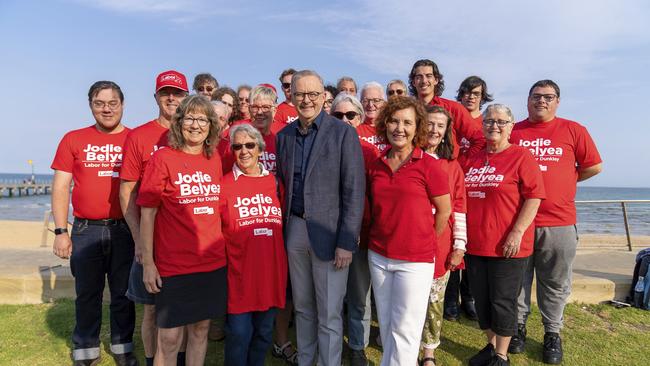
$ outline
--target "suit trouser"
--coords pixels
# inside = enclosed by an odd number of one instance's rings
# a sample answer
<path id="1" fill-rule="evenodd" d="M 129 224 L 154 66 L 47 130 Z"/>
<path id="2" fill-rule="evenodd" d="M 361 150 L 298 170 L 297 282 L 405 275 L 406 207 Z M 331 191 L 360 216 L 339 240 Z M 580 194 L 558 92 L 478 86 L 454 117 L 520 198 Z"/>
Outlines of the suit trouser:
<path id="1" fill-rule="evenodd" d="M 299 365 L 312 365 L 317 362 L 323 366 L 341 364 L 341 358 L 343 337 L 342 310 L 348 274 L 348 267 L 338 270 L 334 268 L 333 261 L 324 261 L 318 258 L 312 251 L 307 232 L 306 221 L 299 217 L 293 215 L 289 217 L 286 233 L 286 241 L 289 267 L 292 286 L 294 307 L 296 314 L 296 327 Z"/>
<path id="2" fill-rule="evenodd" d="M 350 349 L 357 350 L 363 350 L 367 347 L 369 343 L 371 316 L 371 304 L 370 277 L 367 248 L 360 248 L 354 254 L 352 262 L 350 265 L 347 284 L 347 293 L 346 293 L 348 312 L 348 344 Z"/>
<path id="3" fill-rule="evenodd" d="M 383 347 L 381 366 L 398 365 L 414 365 L 417 361 L 420 343 L 427 310 L 429 294 L 433 280 L 435 263 L 412 262 L 387 258 L 369 249 L 370 271 L 380 329 L 380 333 Z"/>
<path id="4" fill-rule="evenodd" d="M 115 354 L 122 354 L 133 351 L 132 341 L 135 323 L 135 306 L 126 296 L 130 270 L 134 254 L 134 244 L 127 224 L 123 221 L 111 226 L 88 225 L 85 221 L 76 219 L 73 226 L 71 238 L 73 243 L 70 264 L 72 273 L 75 278 L 76 297 L 75 302 L 75 312 L 76 324 L 72 335 L 73 347 L 73 359 L 78 360 L 93 359 L 100 356 L 100 341 L 99 337 L 102 317 L 102 299 L 106 278 L 108 278 L 111 299 L 110 306 L 111 351 Z"/>
<path id="5" fill-rule="evenodd" d="M 519 324 L 525 324 L 530 311 L 531 291 L 534 272 L 537 283 L 536 295 L 545 331 L 559 333 L 563 324 L 563 313 L 566 302 L 571 292 L 572 272 L 572 265 L 575 258 L 578 239 L 576 225 L 554 227 L 538 227 L 535 231 L 535 244 L 533 254 L 530 259 L 524 277 L 523 287 L 518 299 L 518 320 Z"/>

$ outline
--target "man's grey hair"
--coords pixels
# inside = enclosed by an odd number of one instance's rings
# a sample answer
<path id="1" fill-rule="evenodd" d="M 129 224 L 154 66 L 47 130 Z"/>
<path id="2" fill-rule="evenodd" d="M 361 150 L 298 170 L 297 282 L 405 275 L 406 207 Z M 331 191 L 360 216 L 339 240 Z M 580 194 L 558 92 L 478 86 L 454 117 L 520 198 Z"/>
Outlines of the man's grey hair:
<path id="1" fill-rule="evenodd" d="M 231 127 L 229 132 L 231 147 L 234 140 L 235 135 L 240 132 L 246 133 L 247 135 L 255 140 L 260 150 L 260 151 L 264 151 L 266 147 L 265 142 L 260 132 L 254 127 L 248 123 L 244 123 Z"/>
<path id="2" fill-rule="evenodd" d="M 334 113 L 337 105 L 344 102 L 348 102 L 352 104 L 356 110 L 357 113 L 360 114 L 360 120 L 363 121 L 365 117 L 364 111 L 362 105 L 356 96 L 345 93 L 339 93 L 333 101 L 330 109 L 331 113 L 330 114 Z"/>
<path id="3" fill-rule="evenodd" d="M 319 81 L 321 90 L 318 91 L 322 92 L 324 89 L 324 83 L 322 77 L 316 72 L 312 70 L 302 70 L 293 74 L 291 86 L 291 93 L 293 94 L 295 91 L 295 84 L 296 86 L 298 80 L 304 77 L 309 76 L 316 76 Z"/>
<path id="4" fill-rule="evenodd" d="M 382 85 L 379 83 L 375 81 L 372 81 L 365 83 L 362 87 L 360 94 L 360 95 L 363 100 L 363 95 L 366 90 L 373 88 L 377 89 L 381 93 L 382 97 L 382 99 L 386 100 L 386 94 Z"/>

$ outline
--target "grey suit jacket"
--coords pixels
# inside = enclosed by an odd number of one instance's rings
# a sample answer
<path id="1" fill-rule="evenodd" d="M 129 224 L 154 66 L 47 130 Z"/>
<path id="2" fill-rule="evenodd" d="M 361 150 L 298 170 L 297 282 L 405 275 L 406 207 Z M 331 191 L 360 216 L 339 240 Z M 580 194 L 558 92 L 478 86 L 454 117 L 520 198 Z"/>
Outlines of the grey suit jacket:
<path id="1" fill-rule="evenodd" d="M 322 121 L 313 144 L 307 165 L 304 183 L 304 199 L 305 217 L 310 243 L 315 254 L 323 261 L 334 259 L 335 249 L 339 247 L 351 251 L 357 251 L 364 206 L 365 188 L 365 169 L 359 139 L 355 129 L 339 120 L 321 112 Z M 294 154 L 299 120 L 295 120 L 277 134 L 277 177 L 284 190 L 284 203 L 283 207 L 285 228 L 290 215 L 294 167 Z M 285 229 L 285 241 L 288 234 Z"/>

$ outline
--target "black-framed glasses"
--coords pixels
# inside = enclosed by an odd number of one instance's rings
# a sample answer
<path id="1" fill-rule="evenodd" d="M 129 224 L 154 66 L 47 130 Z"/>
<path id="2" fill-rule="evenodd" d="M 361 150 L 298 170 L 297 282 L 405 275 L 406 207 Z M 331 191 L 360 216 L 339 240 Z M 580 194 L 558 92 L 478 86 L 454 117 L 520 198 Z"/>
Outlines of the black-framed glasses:
<path id="1" fill-rule="evenodd" d="M 542 100 L 540 99 L 544 99 L 545 102 L 549 103 L 553 101 L 554 101 L 557 96 L 558 95 L 552 94 L 532 94 L 530 97 L 532 100 L 536 102 Z"/>
<path id="2" fill-rule="evenodd" d="M 362 104 L 367 105 L 371 104 L 376 105 L 382 104 L 384 101 L 384 99 L 378 98 L 365 98 L 361 100 Z"/>
<path id="3" fill-rule="evenodd" d="M 257 145 L 257 143 L 253 142 L 247 142 L 249 143 L 240 144 L 236 143 L 231 145 L 232 150 L 235 151 L 237 151 L 241 150 L 244 146 L 247 150 L 253 150 Z"/>
<path id="4" fill-rule="evenodd" d="M 108 102 L 97 100 L 93 100 L 91 104 L 92 104 L 92 107 L 98 109 L 102 109 L 106 107 L 108 105 L 109 109 L 114 110 L 118 108 L 121 104 L 121 102 L 117 100 L 113 100 Z"/>
<path id="5" fill-rule="evenodd" d="M 512 122 L 510 121 L 504 120 L 486 119 L 487 120 L 483 120 L 482 124 L 485 126 L 489 127 L 495 124 L 499 127 L 504 127 L 508 124 Z"/>
<path id="6" fill-rule="evenodd" d="M 262 106 L 254 105 L 250 105 L 249 108 L 253 114 L 260 110 L 264 113 L 267 113 L 271 111 L 273 107 L 272 105 L 260 105 Z"/>
<path id="7" fill-rule="evenodd" d="M 348 120 L 353 120 L 357 115 L 358 117 L 359 113 L 353 111 L 350 111 L 346 112 L 333 112 L 332 115 L 333 116 L 341 120 L 343 120 L 343 116 L 344 117 Z"/>
<path id="8" fill-rule="evenodd" d="M 316 101 L 321 94 L 323 94 L 323 92 L 295 92 L 294 91 L 293 96 L 297 101 L 301 101 L 305 99 L 305 97 L 308 97 L 310 101 Z"/>
<path id="9" fill-rule="evenodd" d="M 399 95 L 401 95 L 400 96 L 405 94 L 405 90 L 401 89 L 396 89 L 394 90 L 388 90 L 388 96 Z"/>
<path id="10" fill-rule="evenodd" d="M 285 89 L 289 89 L 291 87 L 291 83 L 283 83 L 285 82 L 281 83 L 282 88 Z"/>
<path id="11" fill-rule="evenodd" d="M 186 126 L 192 126 L 196 121 L 200 127 L 204 127 L 208 125 L 209 124 L 209 120 L 202 118 L 201 118 L 184 117 L 182 121 L 183 125 Z"/>

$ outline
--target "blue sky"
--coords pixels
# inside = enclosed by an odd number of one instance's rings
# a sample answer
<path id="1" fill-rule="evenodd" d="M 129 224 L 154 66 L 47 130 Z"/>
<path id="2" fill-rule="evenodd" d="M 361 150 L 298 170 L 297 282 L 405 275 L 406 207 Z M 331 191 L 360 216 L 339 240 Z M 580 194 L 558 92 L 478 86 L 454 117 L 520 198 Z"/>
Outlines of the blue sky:
<path id="1" fill-rule="evenodd" d="M 172 67 L 186 74 L 190 81 L 199 72 L 211 72 L 224 85 L 271 83 L 278 85 L 277 76 L 285 67 L 316 69 L 329 83 L 346 74 L 361 82 L 376 80 L 383 84 L 396 77 L 405 80 L 414 60 L 428 57 L 438 63 L 447 85 L 444 97 L 453 98 L 460 82 L 472 73 L 484 77 L 496 101 L 511 106 L 518 120 L 526 117 L 525 102 L 529 86 L 538 79 L 552 78 L 563 88 L 559 115 L 585 124 L 596 141 L 604 161 L 604 172 L 585 184 L 595 186 L 650 187 L 650 155 L 647 151 L 650 129 L 646 114 L 650 58 L 650 3 L 644 0 L 610 1 L 467 1 L 454 3 L 432 0 L 399 2 L 380 0 L 344 1 L 284 1 L 280 2 L 199 0 L 66 0 L 32 1 L 4 0 L 0 3 L 0 68 L 4 84 L 0 91 L 3 114 L 3 141 L 0 145 L 0 172 L 29 173 L 28 159 L 33 159 L 37 173 L 47 173 L 58 142 L 65 132 L 93 123 L 85 95 L 93 81 L 105 79 L 116 81 L 126 94 L 125 125 L 136 126 L 158 116 L 153 94 L 155 75 Z"/>

